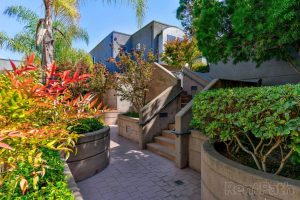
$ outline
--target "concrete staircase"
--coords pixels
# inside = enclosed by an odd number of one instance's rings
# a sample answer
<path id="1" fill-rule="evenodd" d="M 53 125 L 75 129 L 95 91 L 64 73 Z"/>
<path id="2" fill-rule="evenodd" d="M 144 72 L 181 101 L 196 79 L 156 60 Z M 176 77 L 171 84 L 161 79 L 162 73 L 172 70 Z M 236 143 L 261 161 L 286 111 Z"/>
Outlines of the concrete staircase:
<path id="1" fill-rule="evenodd" d="M 147 145 L 147 149 L 154 153 L 155 153 L 172 161 L 175 161 L 175 141 L 176 135 L 171 132 L 175 129 L 175 125 L 176 124 L 172 123 L 168 125 L 168 130 L 163 130 L 160 136 L 158 136 L 154 137 L 154 142 L 152 143 L 148 143 Z M 181 96 L 181 100 L 180 102 L 181 110 L 192 98 L 192 96 L 187 94 L 186 92 L 182 92 Z"/>
<path id="2" fill-rule="evenodd" d="M 157 154 L 170 160 L 175 161 L 175 138 L 176 138 L 175 134 L 171 133 L 172 129 L 173 131 L 175 127 L 175 124 L 169 124 L 169 129 L 167 130 L 163 130 L 161 136 L 156 136 L 154 139 L 154 143 L 148 143 L 147 145 L 147 149 Z"/>

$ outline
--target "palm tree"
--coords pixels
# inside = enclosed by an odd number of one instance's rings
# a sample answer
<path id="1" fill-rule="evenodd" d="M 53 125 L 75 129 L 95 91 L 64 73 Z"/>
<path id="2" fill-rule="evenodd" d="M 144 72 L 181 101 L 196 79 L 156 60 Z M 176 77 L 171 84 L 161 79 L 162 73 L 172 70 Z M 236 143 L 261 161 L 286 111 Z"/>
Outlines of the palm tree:
<path id="1" fill-rule="evenodd" d="M 68 23 L 75 24 L 79 18 L 79 13 L 78 8 L 79 0 L 43 0 L 45 9 L 45 17 L 39 20 L 39 24 L 37 30 L 37 37 L 42 39 L 41 44 L 42 42 L 42 66 L 46 67 L 50 66 L 54 60 L 54 53 L 53 22 L 53 16 L 60 18 Z M 144 16 L 145 7 L 146 3 L 146 0 L 126 0 L 135 6 L 139 27 L 142 23 L 142 20 Z M 117 0 L 106 0 L 110 3 L 113 2 L 117 3 Z"/>
<path id="2" fill-rule="evenodd" d="M 4 32 L 0 32 L 0 46 L 15 52 L 23 53 L 27 55 L 33 52 L 35 53 L 37 59 L 42 59 L 41 47 L 36 45 L 36 28 L 39 21 L 39 16 L 31 10 L 26 8 L 22 6 L 12 6 L 7 8 L 3 13 L 11 17 L 15 17 L 17 21 L 21 22 L 24 26 L 23 30 L 12 38 L 8 37 Z M 89 38 L 87 32 L 79 27 L 72 24 L 68 24 L 63 22 L 56 19 L 53 23 L 53 37 L 56 42 L 54 44 L 54 55 L 56 63 L 61 64 L 66 64 L 75 65 L 79 60 L 85 66 L 92 65 L 92 59 L 89 54 L 83 51 L 72 48 L 72 44 L 73 40 L 81 40 L 88 44 Z M 64 54 L 68 54 L 65 57 Z"/>

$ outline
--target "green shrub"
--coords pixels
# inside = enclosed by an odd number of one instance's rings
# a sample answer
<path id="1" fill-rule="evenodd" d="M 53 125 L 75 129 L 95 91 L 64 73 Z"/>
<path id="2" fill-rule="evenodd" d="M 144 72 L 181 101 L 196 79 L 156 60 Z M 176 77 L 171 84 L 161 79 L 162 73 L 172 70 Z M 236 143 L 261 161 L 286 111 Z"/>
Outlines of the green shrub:
<path id="1" fill-rule="evenodd" d="M 299 135 L 300 131 L 300 84 L 295 85 L 288 85 L 271 87 L 222 89 L 203 92 L 197 95 L 194 100 L 193 109 L 193 119 L 191 125 L 195 128 L 201 131 L 212 139 L 224 142 L 229 154 L 233 154 L 236 152 L 243 151 L 252 157 L 258 169 L 267 172 L 278 174 L 281 172 L 286 162 L 289 162 L 292 155 L 294 161 L 299 163 L 300 145 L 300 139 Z M 269 157 L 276 157 L 275 161 Z"/>
<path id="2" fill-rule="evenodd" d="M 64 174 L 64 162 L 60 159 L 59 152 L 43 148 L 42 147 L 43 159 L 47 161 L 48 168 L 44 176 L 40 177 L 37 185 L 33 188 L 34 175 L 33 177 L 32 172 L 39 173 L 34 167 L 26 162 L 26 161 L 18 163 L 18 168 L 11 172 L 6 173 L 11 173 L 0 188 L 0 199 L 35 199 L 42 199 L 61 200 L 74 199 L 73 195 L 69 189 L 67 183 L 66 178 Z M 28 188 L 26 194 L 23 195 L 20 187 L 12 187 L 18 184 L 21 174 L 28 182 Z"/>
<path id="3" fill-rule="evenodd" d="M 139 113 L 135 112 L 128 112 L 124 114 L 126 116 L 135 118 L 139 118 Z"/>
<path id="4" fill-rule="evenodd" d="M 209 72 L 209 66 L 201 62 L 196 62 L 198 63 L 194 63 L 191 68 L 191 70 L 195 71 L 196 72 L 206 73 Z"/>
<path id="5" fill-rule="evenodd" d="M 81 118 L 74 121 L 69 124 L 68 125 L 67 130 L 73 133 L 82 134 L 99 130 L 104 126 L 103 122 L 102 122 L 95 118 Z"/>

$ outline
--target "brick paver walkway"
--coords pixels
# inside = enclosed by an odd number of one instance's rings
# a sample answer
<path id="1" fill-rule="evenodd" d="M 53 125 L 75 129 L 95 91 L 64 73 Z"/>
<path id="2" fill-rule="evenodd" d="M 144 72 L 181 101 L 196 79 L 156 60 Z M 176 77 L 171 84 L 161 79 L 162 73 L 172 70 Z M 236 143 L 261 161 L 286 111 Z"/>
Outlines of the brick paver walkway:
<path id="1" fill-rule="evenodd" d="M 175 167 L 174 163 L 168 160 L 146 150 L 138 150 L 138 145 L 117 135 L 117 127 L 113 126 L 111 128 L 111 159 L 110 164 L 105 170 L 94 176 L 88 179 L 78 183 L 81 192 L 85 200 L 156 200 L 160 199 L 167 200 L 171 200 L 176 199 L 185 200 L 189 199 L 194 200 L 200 200 L 200 174 L 188 168 L 181 170 Z"/>

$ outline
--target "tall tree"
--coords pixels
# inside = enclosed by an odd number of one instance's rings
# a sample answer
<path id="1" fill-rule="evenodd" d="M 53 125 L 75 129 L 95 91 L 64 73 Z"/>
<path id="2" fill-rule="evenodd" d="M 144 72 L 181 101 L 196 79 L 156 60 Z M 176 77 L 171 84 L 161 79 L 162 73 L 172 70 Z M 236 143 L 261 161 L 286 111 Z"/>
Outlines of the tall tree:
<path id="1" fill-rule="evenodd" d="M 182 26 L 183 26 L 185 31 L 188 36 L 192 36 L 194 32 L 193 29 L 192 25 L 193 15 L 192 16 L 194 0 L 180 0 L 179 3 L 180 5 L 177 10 L 176 14 L 177 20 L 178 18 L 181 22 Z"/>
<path id="2" fill-rule="evenodd" d="M 265 61 L 272 59 L 277 59 L 287 61 L 298 71 L 297 64 L 293 57 L 293 53 L 299 52 L 300 42 L 300 28 L 299 24 L 300 18 L 300 5 L 298 0 L 247 0 L 243 1 L 227 0 L 220 1 L 218 0 L 196 0 L 194 6 L 194 15 L 193 24 L 195 28 L 198 45 L 201 49 L 204 55 L 210 62 L 215 63 L 222 61 L 226 62 L 228 59 L 232 59 L 235 63 L 243 61 L 254 61 L 259 65 Z"/>
<path id="3" fill-rule="evenodd" d="M 199 63 L 196 61 L 201 58 L 202 54 L 201 53 L 198 49 L 197 43 L 196 43 L 195 39 L 190 39 L 186 37 L 183 40 L 179 39 L 174 40 L 166 42 L 165 46 L 164 44 L 165 49 L 164 53 L 161 55 L 161 60 L 170 66 L 177 68 L 181 68 L 188 64 L 190 68 L 193 68 L 193 65 Z"/>
<path id="4" fill-rule="evenodd" d="M 45 12 L 45 18 L 40 20 L 39 27 L 43 27 L 39 33 L 42 34 L 43 42 L 42 40 L 43 58 L 43 66 L 49 66 L 53 63 L 54 59 L 54 55 L 53 46 L 54 42 L 53 35 L 53 15 L 57 16 L 66 20 L 66 22 L 72 23 L 76 23 L 79 17 L 78 4 L 79 6 L 79 0 L 43 0 L 44 4 Z M 138 23 L 141 23 L 144 16 L 145 0 L 128 0 L 128 2 L 133 4 L 136 8 L 136 14 L 138 18 Z M 107 0 L 108 2 L 112 2 L 112 0 Z"/>
<path id="5" fill-rule="evenodd" d="M 12 38 L 8 37 L 4 32 L 0 32 L 0 47 L 6 48 L 15 52 L 23 53 L 27 55 L 34 52 L 37 60 L 41 60 L 42 55 L 41 48 L 36 46 L 36 28 L 39 21 L 39 16 L 34 12 L 22 6 L 9 6 L 3 13 L 9 16 L 13 17 L 24 26 L 23 30 Z M 53 30 L 54 28 L 53 37 L 55 41 L 56 41 L 54 45 L 54 57 L 56 62 L 60 65 L 64 65 L 68 64 L 72 66 L 79 62 L 85 66 L 89 66 L 93 64 L 90 55 L 82 50 L 79 50 L 72 48 L 72 42 L 75 40 L 81 40 L 88 44 L 89 38 L 88 33 L 84 30 L 77 26 L 68 24 L 63 22 L 57 19 L 53 21 Z"/>

